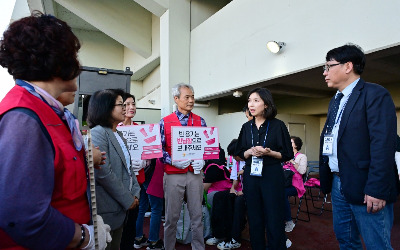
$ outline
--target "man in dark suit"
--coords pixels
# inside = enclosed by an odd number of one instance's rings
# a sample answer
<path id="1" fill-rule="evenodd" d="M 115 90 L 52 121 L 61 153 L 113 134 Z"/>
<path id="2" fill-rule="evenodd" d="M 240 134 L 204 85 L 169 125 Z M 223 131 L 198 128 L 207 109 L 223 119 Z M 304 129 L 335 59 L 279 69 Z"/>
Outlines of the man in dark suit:
<path id="1" fill-rule="evenodd" d="M 326 194 L 331 192 L 333 209 L 333 220 L 334 230 L 341 249 L 362 249 L 360 233 L 368 249 L 391 249 L 390 237 L 393 220 L 393 204 L 396 200 L 398 192 L 398 176 L 395 167 L 394 157 L 396 144 L 396 118 L 395 107 L 389 92 L 380 85 L 366 82 L 360 78 L 365 65 L 365 56 L 361 48 L 356 45 L 349 44 L 330 50 L 326 56 L 326 63 L 323 68 L 326 84 L 332 88 L 337 89 L 337 93 L 330 103 L 326 122 L 321 135 L 320 164 L 321 190 Z"/>

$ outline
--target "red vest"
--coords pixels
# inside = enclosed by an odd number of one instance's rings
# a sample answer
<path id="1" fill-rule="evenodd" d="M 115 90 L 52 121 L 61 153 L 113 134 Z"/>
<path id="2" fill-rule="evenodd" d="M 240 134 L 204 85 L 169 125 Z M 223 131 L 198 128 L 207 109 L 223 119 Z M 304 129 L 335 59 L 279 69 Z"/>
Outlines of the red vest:
<path id="1" fill-rule="evenodd" d="M 182 126 L 175 112 L 165 117 L 164 118 L 164 123 L 165 143 L 166 141 L 165 150 L 170 154 L 168 155 L 172 156 L 171 152 L 172 150 L 171 149 L 172 145 L 171 144 L 172 140 L 171 139 L 172 131 L 171 127 L 174 126 Z M 165 172 L 168 174 L 180 174 L 185 173 L 189 170 L 193 173 L 193 169 L 191 165 L 187 168 L 183 169 L 179 169 L 171 165 L 167 164 L 165 164 Z M 201 117 L 192 113 L 190 113 L 188 121 L 188 126 L 201 126 Z"/>
<path id="2" fill-rule="evenodd" d="M 51 203 L 50 205 L 77 223 L 86 224 L 90 221 L 90 211 L 86 193 L 87 185 L 85 164 L 84 153 L 84 149 L 78 152 L 74 146 L 71 134 L 69 129 L 52 109 L 45 103 L 31 94 L 24 88 L 16 85 L 6 96 L 1 103 L 0 108 L 0 116 L 10 110 L 14 108 L 20 107 L 29 109 L 36 113 L 50 135 L 55 150 L 54 161 L 54 183 L 48 183 L 54 185 Z M 6 235 L 4 231 L 0 229 L 0 238 L 7 242 L 2 242 L 2 247 L 9 247 L 15 249 L 25 249 L 18 246 Z M 54 126 L 54 124 L 60 124 L 63 126 Z"/>

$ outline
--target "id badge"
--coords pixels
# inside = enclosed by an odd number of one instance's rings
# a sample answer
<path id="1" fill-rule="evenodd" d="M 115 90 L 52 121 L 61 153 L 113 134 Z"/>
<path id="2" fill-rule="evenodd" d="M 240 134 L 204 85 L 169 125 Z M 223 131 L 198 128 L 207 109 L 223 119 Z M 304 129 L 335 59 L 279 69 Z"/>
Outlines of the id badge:
<path id="1" fill-rule="evenodd" d="M 325 155 L 329 156 L 333 154 L 333 135 L 331 134 L 325 134 L 324 137 L 323 149 L 322 154 Z"/>
<path id="2" fill-rule="evenodd" d="M 264 159 L 259 157 L 253 156 L 252 157 L 251 170 L 250 175 L 253 176 L 262 176 L 263 160 Z"/>

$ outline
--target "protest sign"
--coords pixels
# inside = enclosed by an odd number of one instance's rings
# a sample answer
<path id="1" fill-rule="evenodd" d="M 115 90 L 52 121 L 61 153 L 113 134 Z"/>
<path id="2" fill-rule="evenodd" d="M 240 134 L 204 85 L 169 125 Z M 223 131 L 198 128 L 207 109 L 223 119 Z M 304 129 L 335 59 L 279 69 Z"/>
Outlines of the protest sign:
<path id="1" fill-rule="evenodd" d="M 117 130 L 122 132 L 123 136 L 127 141 L 129 151 L 131 155 L 131 159 L 136 159 L 134 160 L 143 159 L 141 160 L 148 159 L 159 158 L 163 156 L 161 142 L 160 129 L 159 124 L 145 124 L 143 125 L 117 126 Z"/>
<path id="2" fill-rule="evenodd" d="M 177 161 L 189 159 L 192 160 L 200 160 L 219 159 L 219 145 L 218 128 L 214 127 L 201 127 L 179 126 L 172 126 L 172 161 Z"/>

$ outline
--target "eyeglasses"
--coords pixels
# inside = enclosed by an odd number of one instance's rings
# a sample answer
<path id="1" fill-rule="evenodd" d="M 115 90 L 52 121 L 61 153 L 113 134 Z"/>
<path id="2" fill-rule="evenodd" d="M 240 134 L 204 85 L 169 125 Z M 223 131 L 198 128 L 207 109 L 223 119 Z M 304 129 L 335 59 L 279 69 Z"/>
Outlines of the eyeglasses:
<path id="1" fill-rule="evenodd" d="M 121 104 L 116 104 L 113 106 L 119 106 L 124 109 L 125 109 L 125 108 L 124 104 L 120 103 Z"/>
<path id="2" fill-rule="evenodd" d="M 325 72 L 329 72 L 330 68 L 341 64 L 342 63 L 338 63 L 334 64 L 327 64 L 322 67 L 324 72 L 327 71 Z"/>

